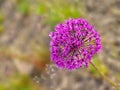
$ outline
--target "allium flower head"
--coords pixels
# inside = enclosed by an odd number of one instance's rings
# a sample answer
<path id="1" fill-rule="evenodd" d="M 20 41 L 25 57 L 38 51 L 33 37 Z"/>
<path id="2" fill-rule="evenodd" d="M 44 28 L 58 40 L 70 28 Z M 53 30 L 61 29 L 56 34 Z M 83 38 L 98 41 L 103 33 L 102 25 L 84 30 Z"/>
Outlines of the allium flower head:
<path id="1" fill-rule="evenodd" d="M 51 40 L 50 43 L 50 47 L 51 59 L 56 65 L 58 67 L 65 69 L 72 70 L 77 69 L 83 66 L 84 64 L 87 68 L 90 61 L 91 61 L 93 56 L 101 49 L 100 35 L 99 34 L 94 28 L 92 25 L 91 25 L 85 20 L 81 18 L 76 19 L 70 18 L 72 19 L 67 20 L 63 23 L 59 23 L 55 28 L 55 31 L 51 32 L 49 35 Z"/>

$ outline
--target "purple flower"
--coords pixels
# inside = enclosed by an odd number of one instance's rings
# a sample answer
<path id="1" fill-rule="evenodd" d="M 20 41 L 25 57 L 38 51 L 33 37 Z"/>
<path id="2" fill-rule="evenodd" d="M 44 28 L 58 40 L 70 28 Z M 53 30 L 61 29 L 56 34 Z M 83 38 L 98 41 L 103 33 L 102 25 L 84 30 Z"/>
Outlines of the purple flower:
<path id="1" fill-rule="evenodd" d="M 93 26 L 91 25 L 85 20 L 81 18 L 76 19 L 72 18 L 70 19 L 65 21 L 65 23 L 60 23 L 55 27 L 55 31 L 51 32 L 49 35 L 51 40 L 50 43 L 50 47 L 51 59 L 56 65 L 58 67 L 65 69 L 72 70 L 77 69 L 83 66 L 84 64 L 87 68 L 90 61 L 91 61 L 93 56 L 100 50 L 102 46 L 100 41 L 100 37 L 99 33 L 95 30 Z"/>

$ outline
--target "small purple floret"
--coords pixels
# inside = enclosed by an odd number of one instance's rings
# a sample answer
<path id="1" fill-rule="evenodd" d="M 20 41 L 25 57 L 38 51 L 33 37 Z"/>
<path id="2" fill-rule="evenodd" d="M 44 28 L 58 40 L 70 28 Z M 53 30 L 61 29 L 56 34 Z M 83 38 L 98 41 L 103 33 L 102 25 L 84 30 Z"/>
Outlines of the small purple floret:
<path id="1" fill-rule="evenodd" d="M 55 31 L 51 32 L 49 35 L 51 40 L 50 43 L 50 47 L 51 59 L 57 66 L 58 67 L 65 69 L 72 70 L 77 69 L 85 65 L 87 68 L 88 66 L 88 65 L 92 59 L 92 58 L 101 48 L 102 47 L 99 33 L 95 30 L 93 26 L 91 25 L 85 20 L 81 18 L 75 19 L 71 18 L 71 19 L 65 21 L 65 23 L 60 23 L 55 27 Z"/>

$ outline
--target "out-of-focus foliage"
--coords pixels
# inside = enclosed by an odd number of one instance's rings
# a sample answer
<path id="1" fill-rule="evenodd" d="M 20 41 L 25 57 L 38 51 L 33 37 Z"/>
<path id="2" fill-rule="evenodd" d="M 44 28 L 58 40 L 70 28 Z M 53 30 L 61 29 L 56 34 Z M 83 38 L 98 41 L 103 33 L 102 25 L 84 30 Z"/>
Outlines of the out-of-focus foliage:
<path id="1" fill-rule="evenodd" d="M 3 31 L 3 27 L 2 25 L 3 19 L 3 15 L 0 10 L 0 35 Z"/>
<path id="2" fill-rule="evenodd" d="M 93 62 L 99 70 L 100 71 L 105 75 L 109 74 L 108 73 L 108 68 L 101 62 L 97 56 L 93 58 Z M 94 67 L 90 64 L 89 68 L 90 72 L 94 74 L 95 76 L 99 77 L 99 74 Z"/>
<path id="3" fill-rule="evenodd" d="M 16 74 L 14 75 L 6 81 L 8 82 L 4 84 L 0 84 L 0 90 L 37 90 L 37 87 L 35 86 L 34 85 L 31 81 L 29 77 L 24 75 L 18 74 Z"/>
<path id="4" fill-rule="evenodd" d="M 120 88 L 116 89 L 119 90 L 120 90 Z"/>
<path id="5" fill-rule="evenodd" d="M 4 26 L 0 25 L 0 34 L 4 33 L 3 32 L 3 27 Z"/>
<path id="6" fill-rule="evenodd" d="M 80 2 L 76 0 L 77 1 L 72 1 L 71 3 L 71 0 L 46 0 L 47 1 L 41 0 L 35 0 L 34 3 L 33 3 L 28 0 L 18 0 L 17 3 L 18 3 L 17 8 L 18 11 L 26 15 L 29 13 L 40 15 L 44 17 L 45 18 L 44 20 L 46 24 L 50 24 L 51 26 L 52 27 L 59 22 L 63 21 L 64 19 L 73 18 L 83 17 L 84 15 L 84 11 L 83 4 Z"/>
<path id="7" fill-rule="evenodd" d="M 48 0 L 44 1 L 40 0 L 35 7 L 33 11 L 35 11 L 35 13 L 39 15 L 43 15 L 45 18 L 46 22 L 53 26 L 57 23 L 64 20 L 72 17 L 74 18 L 83 17 L 84 13 L 84 9 L 82 3 L 76 1 L 72 1 L 72 2 L 69 0 L 58 0 L 60 1 L 56 0 Z"/>
<path id="8" fill-rule="evenodd" d="M 28 14 L 30 9 L 30 5 L 28 0 L 18 0 L 17 3 L 18 3 L 17 8 L 18 11 L 26 15 Z"/>
<path id="9" fill-rule="evenodd" d="M 3 21 L 3 15 L 1 11 L 0 12 L 0 25 Z"/>

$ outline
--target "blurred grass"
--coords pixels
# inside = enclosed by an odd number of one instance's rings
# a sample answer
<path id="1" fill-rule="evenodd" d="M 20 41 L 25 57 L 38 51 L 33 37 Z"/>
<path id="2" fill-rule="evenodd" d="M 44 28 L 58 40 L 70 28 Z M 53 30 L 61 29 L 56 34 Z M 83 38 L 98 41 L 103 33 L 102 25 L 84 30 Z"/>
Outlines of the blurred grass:
<path id="1" fill-rule="evenodd" d="M 57 1 L 59 0 L 48 0 L 44 1 L 40 0 L 37 4 L 34 9 L 35 13 L 39 15 L 43 15 L 45 18 L 46 23 L 50 24 L 52 27 L 59 22 L 63 21 L 64 20 L 72 17 L 74 18 L 83 17 L 84 15 L 84 9 L 82 3 L 76 1 L 62 0 Z"/>
<path id="2" fill-rule="evenodd" d="M 2 25 L 0 25 L 0 36 L 2 34 L 4 30 Z"/>
<path id="3" fill-rule="evenodd" d="M 18 11 L 22 13 L 22 14 L 27 15 L 29 14 L 30 6 L 29 0 L 17 0 L 17 8 L 16 6 L 17 10 Z"/>
<path id="4" fill-rule="evenodd" d="M 25 14 L 26 15 L 30 13 L 39 15 L 43 17 L 44 17 L 45 24 L 49 24 L 51 27 L 55 27 L 53 26 L 55 25 L 59 22 L 61 22 L 66 19 L 73 18 L 83 17 L 84 15 L 84 8 L 82 3 L 78 0 L 79 1 L 62 0 L 37 0 L 34 1 L 35 4 L 30 4 L 32 3 L 28 0 L 18 0 L 17 3 L 18 3 L 17 8 L 17 10 L 23 14 Z"/>
<path id="5" fill-rule="evenodd" d="M 107 75 L 109 71 L 107 67 L 101 62 L 97 56 L 95 56 L 92 61 L 94 64 L 95 66 L 96 64 L 96 66 L 99 70 L 100 71 L 105 75 Z M 90 64 L 89 69 L 91 73 L 97 77 L 100 77 L 99 73 L 98 73 L 94 67 Z"/>
<path id="6" fill-rule="evenodd" d="M 1 11 L 0 12 L 0 25 L 3 21 L 3 15 Z"/>
<path id="7" fill-rule="evenodd" d="M 0 84 L 0 90 L 37 90 L 37 86 L 35 86 L 33 82 L 32 82 L 28 76 L 22 75 L 17 73 L 15 74 L 10 78 L 8 78 L 7 83 L 3 84 Z"/>
<path id="8" fill-rule="evenodd" d="M 0 34 L 4 33 L 3 32 L 3 28 L 2 24 L 4 19 L 2 12 L 0 10 Z"/>

